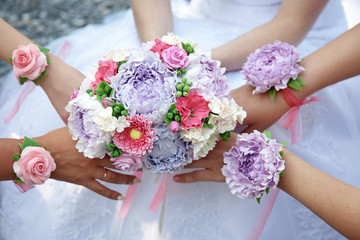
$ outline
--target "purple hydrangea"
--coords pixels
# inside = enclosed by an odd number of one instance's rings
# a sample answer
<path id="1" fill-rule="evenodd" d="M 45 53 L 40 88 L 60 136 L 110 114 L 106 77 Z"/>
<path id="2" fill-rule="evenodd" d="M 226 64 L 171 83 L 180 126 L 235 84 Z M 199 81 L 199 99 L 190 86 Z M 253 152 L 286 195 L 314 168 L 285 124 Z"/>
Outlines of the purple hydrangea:
<path id="1" fill-rule="evenodd" d="M 151 152 L 145 155 L 145 161 L 144 165 L 154 173 L 173 172 L 178 169 L 192 162 L 193 153 L 191 144 L 182 140 L 180 133 L 173 133 L 169 128 L 168 124 L 163 124 L 156 127 L 157 129 L 156 135 L 158 136 L 158 139 L 153 142 L 153 148 Z"/>
<path id="2" fill-rule="evenodd" d="M 295 47 L 285 42 L 281 42 L 277 40 L 272 44 L 267 44 L 249 55 L 247 61 L 244 65 L 242 71 L 248 84 L 249 84 L 255 87 L 253 93 L 262 93 L 267 91 L 273 86 L 277 91 L 281 89 L 287 88 L 287 83 L 291 78 L 295 80 L 299 74 L 305 69 L 298 64 L 301 59 L 299 53 Z"/>
<path id="3" fill-rule="evenodd" d="M 238 136 L 235 146 L 232 147 L 229 152 L 224 153 L 224 161 L 226 165 L 222 168 L 222 174 L 226 177 L 226 181 L 232 193 L 243 199 L 248 198 L 252 199 L 260 197 L 267 188 L 275 188 L 278 184 L 281 172 L 285 169 L 285 165 L 280 153 L 284 147 L 273 139 L 269 139 L 265 134 L 255 130 L 253 133 L 249 134 L 244 133 Z"/>
<path id="4" fill-rule="evenodd" d="M 103 109 L 100 103 L 94 98 L 89 97 L 86 93 L 78 96 L 74 99 L 70 101 L 66 108 L 67 111 L 70 112 L 70 116 L 68 120 L 68 126 L 69 130 L 72 135 L 73 140 L 78 140 L 76 147 L 79 151 L 79 152 L 83 152 L 84 156 L 91 158 L 103 158 L 106 153 L 106 147 L 111 140 L 111 135 L 107 133 L 100 130 L 97 125 L 94 121 L 99 111 Z"/>
<path id="5" fill-rule="evenodd" d="M 110 86 L 114 89 L 114 97 L 118 103 L 124 104 L 130 115 L 139 114 L 143 114 L 154 123 L 159 123 L 163 121 L 163 116 L 168 110 L 170 105 L 175 101 L 176 83 L 180 81 L 175 72 L 169 70 L 153 52 L 140 48 L 140 49 L 133 51 L 131 56 L 127 62 L 121 65 L 117 75 L 111 78 L 111 82 Z"/>
<path id="6" fill-rule="evenodd" d="M 221 99 L 230 97 L 230 90 L 227 78 L 224 74 L 226 69 L 220 67 L 220 62 L 213 60 L 209 57 L 203 54 L 202 55 L 196 54 L 190 54 L 189 56 L 190 64 L 187 68 L 186 66 L 187 72 L 184 76 L 188 79 L 186 80 L 193 82 L 191 89 L 197 91 L 199 95 L 202 95 L 205 99 L 209 101 L 214 97 Z"/>

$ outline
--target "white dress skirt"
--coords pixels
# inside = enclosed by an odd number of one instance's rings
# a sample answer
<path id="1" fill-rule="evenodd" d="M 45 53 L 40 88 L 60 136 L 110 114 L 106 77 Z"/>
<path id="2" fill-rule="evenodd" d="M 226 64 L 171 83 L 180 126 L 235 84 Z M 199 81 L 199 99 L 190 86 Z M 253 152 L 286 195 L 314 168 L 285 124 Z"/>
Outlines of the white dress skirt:
<path id="1" fill-rule="evenodd" d="M 0 239 L 12 240 L 17 239 L 54 239 L 65 240 L 79 239 L 164 240 L 237 240 L 246 239 L 261 209 L 256 201 L 242 200 L 232 195 L 225 183 L 205 183 L 181 184 L 173 182 L 171 174 L 168 178 L 166 194 L 163 202 L 155 213 L 148 210 L 149 205 L 160 183 L 159 179 L 151 173 L 144 173 L 143 180 L 137 191 L 131 208 L 125 220 L 117 217 L 122 202 L 106 199 L 81 186 L 51 180 L 22 195 L 10 181 L 0 182 Z M 303 140 L 289 149 L 316 167 L 356 187 L 360 187 L 360 96 L 357 92 L 360 88 L 360 81 L 352 79 L 331 86 L 315 94 L 324 99 L 302 107 L 301 114 L 303 129 Z M 228 41 L 271 19 L 277 12 L 281 3 L 279 0 L 195 0 L 190 3 L 179 0 L 172 3 L 174 11 L 174 33 L 191 40 L 199 42 L 202 49 L 210 49 Z M 66 62 L 86 74 L 92 65 L 111 49 L 138 47 L 139 43 L 131 9 L 107 16 L 103 24 L 87 26 L 55 41 L 47 46 L 56 54 L 66 39 L 74 46 Z M 343 237 L 300 203 L 284 192 L 280 193 L 260 239 L 343 239 Z M 0 120 L 0 137 L 36 137 L 64 125 L 42 90 L 38 87 L 28 98 L 15 118 L 7 126 Z M 346 20 L 339 0 L 331 0 L 307 36 L 298 47 L 303 57 L 316 50 L 346 31 Z M 21 90 L 11 72 L 2 79 L 0 98 L 0 118 L 9 112 Z M 231 89 L 245 84 L 240 72 L 227 73 Z M 270 128 L 274 135 L 279 141 L 289 141 L 289 133 L 276 124 Z M 125 194 L 128 186 L 108 184 L 106 185 Z"/>

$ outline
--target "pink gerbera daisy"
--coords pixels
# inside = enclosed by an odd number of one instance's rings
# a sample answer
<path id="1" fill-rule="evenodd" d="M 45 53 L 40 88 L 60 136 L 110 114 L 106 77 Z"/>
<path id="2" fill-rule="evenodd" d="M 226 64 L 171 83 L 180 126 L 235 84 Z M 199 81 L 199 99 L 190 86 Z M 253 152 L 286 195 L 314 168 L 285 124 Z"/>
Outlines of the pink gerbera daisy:
<path id="1" fill-rule="evenodd" d="M 135 116 L 130 116 L 125 119 L 130 122 L 130 126 L 124 129 L 121 133 L 117 132 L 115 134 L 113 137 L 113 141 L 116 146 L 120 149 L 130 154 L 140 155 L 144 155 L 147 149 L 149 152 L 152 148 L 154 139 L 157 139 L 157 136 L 155 135 L 156 129 L 150 128 L 152 122 L 146 119 L 145 119 L 143 115 L 133 115 Z"/>

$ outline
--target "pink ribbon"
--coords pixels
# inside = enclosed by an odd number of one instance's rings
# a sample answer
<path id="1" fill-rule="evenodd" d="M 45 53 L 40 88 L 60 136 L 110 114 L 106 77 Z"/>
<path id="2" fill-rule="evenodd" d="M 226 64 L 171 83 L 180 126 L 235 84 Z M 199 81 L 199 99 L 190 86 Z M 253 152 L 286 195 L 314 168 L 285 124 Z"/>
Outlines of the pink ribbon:
<path id="1" fill-rule="evenodd" d="M 28 96 L 34 90 L 36 86 L 33 82 L 28 82 L 23 90 L 20 94 L 14 106 L 10 112 L 4 117 L 4 121 L 6 125 L 15 115 L 16 115 L 20 108 L 22 104 Z M 70 53 L 72 49 L 72 45 L 67 41 L 65 41 L 62 47 L 59 51 L 57 55 L 57 57 L 64 61 L 65 59 Z"/>
<path id="2" fill-rule="evenodd" d="M 123 219 L 127 216 L 128 212 L 130 209 L 135 193 L 138 186 L 138 184 L 134 184 L 134 185 L 129 186 L 125 196 L 125 199 L 122 205 L 119 213 L 118 216 Z M 134 173 L 134 177 L 135 175 L 140 180 L 143 174 L 143 172 L 142 171 L 138 171 Z"/>
<path id="3" fill-rule="evenodd" d="M 247 240 L 255 240 L 259 239 L 260 236 L 263 231 L 264 228 L 272 210 L 280 190 L 281 189 L 277 188 L 276 189 L 270 192 L 267 197 L 263 208 L 258 216 L 248 237 L 247 236 Z"/>
<path id="4" fill-rule="evenodd" d="M 16 184 L 15 185 L 20 192 L 23 193 L 24 193 L 29 190 L 33 188 L 34 188 L 34 186 L 30 184 L 24 183 L 17 183 L 16 181 L 12 181 Z"/>
<path id="5" fill-rule="evenodd" d="M 290 128 L 291 145 L 292 145 L 300 141 L 302 136 L 302 127 L 301 120 L 299 112 L 301 106 L 307 104 L 308 104 L 314 101 L 319 101 L 322 99 L 319 97 L 311 97 L 302 101 L 300 101 L 294 93 L 287 88 L 283 89 L 282 88 L 283 97 L 286 103 L 290 106 L 290 110 L 289 110 L 281 117 L 279 121 L 278 121 L 281 126 L 287 130 Z"/>
<path id="6" fill-rule="evenodd" d="M 149 211 L 150 210 L 154 212 L 155 212 L 163 199 L 165 194 L 167 178 L 168 173 L 164 173 L 162 181 L 149 207 Z"/>

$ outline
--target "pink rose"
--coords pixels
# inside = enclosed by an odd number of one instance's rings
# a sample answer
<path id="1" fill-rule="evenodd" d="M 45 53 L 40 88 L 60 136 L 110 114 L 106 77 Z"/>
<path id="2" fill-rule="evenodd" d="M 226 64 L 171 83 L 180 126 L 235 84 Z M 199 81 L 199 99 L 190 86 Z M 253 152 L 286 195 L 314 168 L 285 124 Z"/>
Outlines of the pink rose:
<path id="1" fill-rule="evenodd" d="M 178 110 L 182 118 L 181 122 L 181 126 L 182 128 L 187 130 L 191 128 L 198 128 L 202 127 L 203 124 L 201 120 L 209 116 L 210 109 L 208 105 L 210 102 L 206 100 L 195 91 L 190 91 L 186 97 L 181 97 L 177 99 L 176 110 Z"/>
<path id="2" fill-rule="evenodd" d="M 24 149 L 21 153 L 20 159 L 13 164 L 13 169 L 17 176 L 24 182 L 28 184 L 43 184 L 50 176 L 51 172 L 56 169 L 56 165 L 54 160 L 48 151 L 47 151 L 42 147 L 33 147 L 29 146 Z"/>
<path id="3" fill-rule="evenodd" d="M 99 61 L 99 66 L 98 70 L 95 74 L 95 81 L 91 83 L 94 91 L 95 91 L 97 86 L 100 82 L 104 81 L 110 84 L 111 83 L 110 78 L 111 77 L 116 75 L 117 71 L 117 63 L 114 61 L 109 60 L 107 61 Z"/>
<path id="4" fill-rule="evenodd" d="M 176 121 L 172 121 L 169 127 L 170 131 L 174 132 L 174 133 L 178 132 L 179 128 L 179 123 Z"/>
<path id="5" fill-rule="evenodd" d="M 166 43 L 161 41 L 162 40 L 156 39 L 155 40 L 155 45 L 149 50 L 155 53 L 159 53 L 160 57 L 160 59 L 164 59 L 163 58 L 161 54 L 163 50 L 164 51 L 166 49 L 170 48 L 172 45 Z"/>
<path id="6" fill-rule="evenodd" d="M 36 45 L 30 42 L 27 46 L 21 45 L 15 50 L 14 50 L 12 55 L 13 71 L 16 76 L 27 78 L 30 80 L 34 80 L 38 78 L 48 65 L 46 57 L 44 53 L 42 53 Z"/>
<path id="7" fill-rule="evenodd" d="M 187 52 L 183 49 L 177 46 L 173 46 L 169 48 L 164 50 L 161 52 L 161 56 L 162 56 L 166 66 L 170 69 L 173 70 L 177 68 L 180 69 L 182 69 L 188 65 L 189 65 L 190 61 L 188 57 Z"/>
<path id="8" fill-rule="evenodd" d="M 109 159 L 112 161 L 114 161 L 114 166 L 118 169 L 122 170 L 123 171 L 134 172 L 139 169 L 142 168 L 143 164 L 142 163 L 141 157 L 134 155 L 124 154 L 124 152 L 121 156 L 114 158 Z"/>

